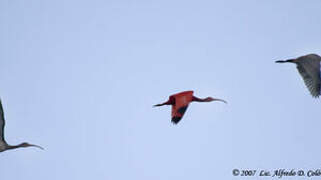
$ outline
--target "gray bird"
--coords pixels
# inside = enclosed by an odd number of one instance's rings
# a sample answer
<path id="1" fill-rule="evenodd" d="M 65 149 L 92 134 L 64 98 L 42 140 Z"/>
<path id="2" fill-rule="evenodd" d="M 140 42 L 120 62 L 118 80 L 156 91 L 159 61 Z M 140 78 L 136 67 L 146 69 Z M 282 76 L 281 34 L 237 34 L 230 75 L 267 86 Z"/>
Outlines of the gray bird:
<path id="1" fill-rule="evenodd" d="M 297 68 L 312 96 L 316 98 L 320 97 L 321 91 L 320 93 L 321 88 L 320 86 L 321 82 L 320 71 L 320 66 L 321 58 L 319 55 L 315 54 L 307 54 L 309 55 L 302 56 L 295 59 L 281 60 L 275 62 L 278 63 L 295 63 L 297 66 Z"/>
<path id="2" fill-rule="evenodd" d="M 7 144 L 7 143 L 4 138 L 4 131 L 5 121 L 3 109 L 2 104 L 0 99 L 0 152 L 7 151 L 5 150 L 10 150 L 18 148 L 27 147 L 36 147 L 42 149 L 44 149 L 43 148 L 37 145 L 30 144 L 25 142 L 18 145 L 11 145 Z"/>

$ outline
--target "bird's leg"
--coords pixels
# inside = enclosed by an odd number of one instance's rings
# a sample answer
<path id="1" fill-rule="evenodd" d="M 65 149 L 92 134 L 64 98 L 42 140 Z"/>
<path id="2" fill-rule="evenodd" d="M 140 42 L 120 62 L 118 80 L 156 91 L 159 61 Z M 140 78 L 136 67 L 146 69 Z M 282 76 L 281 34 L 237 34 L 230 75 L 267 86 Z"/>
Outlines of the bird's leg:
<path id="1" fill-rule="evenodd" d="M 163 103 L 154 105 L 153 107 L 161 106 L 166 105 L 172 105 L 172 104 L 171 100 L 169 100 Z"/>
<path id="2" fill-rule="evenodd" d="M 294 59 L 290 59 L 286 60 L 279 60 L 275 62 L 277 63 L 294 63 Z"/>

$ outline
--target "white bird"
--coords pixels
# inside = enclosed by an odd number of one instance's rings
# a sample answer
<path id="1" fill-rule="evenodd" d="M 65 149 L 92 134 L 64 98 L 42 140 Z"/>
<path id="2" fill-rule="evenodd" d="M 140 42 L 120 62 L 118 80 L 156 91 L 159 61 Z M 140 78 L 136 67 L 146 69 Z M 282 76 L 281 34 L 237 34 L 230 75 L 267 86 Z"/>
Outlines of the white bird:
<path id="1" fill-rule="evenodd" d="M 5 121 L 3 109 L 2 104 L 0 99 L 0 152 L 7 151 L 5 150 L 10 150 L 18 148 L 27 147 L 36 147 L 42 149 L 44 149 L 43 148 L 37 145 L 30 144 L 25 142 L 18 145 L 11 145 L 7 144 L 7 143 L 4 138 L 4 131 Z"/>
<path id="2" fill-rule="evenodd" d="M 321 58 L 319 55 L 315 54 L 307 54 L 309 55 L 302 56 L 295 59 L 291 59 L 285 60 L 276 61 L 276 63 L 295 63 L 297 66 L 297 68 L 312 96 L 316 98 L 320 96 L 321 94 L 320 90 L 321 90 L 320 84 L 321 84 L 320 70 L 320 66 Z"/>

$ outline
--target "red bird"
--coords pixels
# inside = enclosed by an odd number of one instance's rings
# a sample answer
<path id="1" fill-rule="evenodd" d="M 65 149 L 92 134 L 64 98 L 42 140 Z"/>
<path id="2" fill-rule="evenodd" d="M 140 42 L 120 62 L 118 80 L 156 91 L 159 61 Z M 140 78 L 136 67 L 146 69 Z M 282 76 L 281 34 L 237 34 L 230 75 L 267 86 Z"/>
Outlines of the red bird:
<path id="1" fill-rule="evenodd" d="M 161 104 L 154 105 L 154 107 L 159 106 L 168 105 L 172 105 L 172 120 L 171 118 L 172 123 L 177 124 L 182 118 L 184 114 L 188 107 L 189 103 L 193 102 L 191 101 L 202 102 L 221 101 L 225 103 L 227 103 L 227 102 L 221 99 L 217 99 L 210 97 L 209 97 L 203 99 L 193 96 L 193 91 L 184 91 L 170 96 L 168 101 Z"/>

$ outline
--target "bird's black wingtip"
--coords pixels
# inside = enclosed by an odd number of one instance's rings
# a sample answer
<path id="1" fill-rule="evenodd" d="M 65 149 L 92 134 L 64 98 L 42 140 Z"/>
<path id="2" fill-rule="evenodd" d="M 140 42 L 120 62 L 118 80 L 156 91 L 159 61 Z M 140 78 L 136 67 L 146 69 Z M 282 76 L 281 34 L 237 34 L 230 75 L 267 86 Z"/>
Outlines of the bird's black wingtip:
<path id="1" fill-rule="evenodd" d="M 175 125 L 177 125 L 182 118 L 177 116 L 176 116 L 172 118 L 171 122 Z"/>

